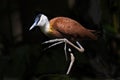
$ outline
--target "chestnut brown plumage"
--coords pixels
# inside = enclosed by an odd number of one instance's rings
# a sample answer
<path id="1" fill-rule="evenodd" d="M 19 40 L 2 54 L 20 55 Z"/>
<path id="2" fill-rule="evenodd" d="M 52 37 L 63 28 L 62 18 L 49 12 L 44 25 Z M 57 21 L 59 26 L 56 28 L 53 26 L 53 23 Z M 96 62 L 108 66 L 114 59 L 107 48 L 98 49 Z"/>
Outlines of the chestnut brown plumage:
<path id="1" fill-rule="evenodd" d="M 50 20 L 50 24 L 51 32 L 50 31 L 49 35 L 55 38 L 57 37 L 64 38 L 68 38 L 70 40 L 78 40 L 88 38 L 92 38 L 90 39 L 96 40 L 97 38 L 94 34 L 90 32 L 91 30 L 84 28 L 81 24 L 74 20 L 66 17 L 57 17 L 55 18 L 54 18 Z"/>

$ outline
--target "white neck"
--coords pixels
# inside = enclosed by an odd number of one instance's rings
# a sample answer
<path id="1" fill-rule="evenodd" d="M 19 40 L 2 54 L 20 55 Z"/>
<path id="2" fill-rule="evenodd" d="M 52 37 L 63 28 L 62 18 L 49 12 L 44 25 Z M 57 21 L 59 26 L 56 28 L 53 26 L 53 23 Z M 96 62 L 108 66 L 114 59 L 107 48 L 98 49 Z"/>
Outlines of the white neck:
<path id="1" fill-rule="evenodd" d="M 41 30 L 44 34 L 47 34 L 48 33 L 50 28 L 50 24 L 48 18 L 44 15 L 42 15 L 40 21 L 39 20 L 38 24 Z"/>
<path id="2" fill-rule="evenodd" d="M 45 34 L 47 34 L 48 33 L 50 28 L 50 24 L 48 20 L 45 25 L 42 27 L 40 27 L 41 31 Z"/>

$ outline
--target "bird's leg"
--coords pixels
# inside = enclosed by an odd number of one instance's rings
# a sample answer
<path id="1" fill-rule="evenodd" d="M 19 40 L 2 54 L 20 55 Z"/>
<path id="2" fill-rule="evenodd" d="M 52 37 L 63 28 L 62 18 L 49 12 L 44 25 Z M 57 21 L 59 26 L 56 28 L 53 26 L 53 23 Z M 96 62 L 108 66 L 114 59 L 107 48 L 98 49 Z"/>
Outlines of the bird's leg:
<path id="1" fill-rule="evenodd" d="M 68 40 L 66 38 L 66 43 L 67 43 L 76 49 L 80 52 L 84 52 L 84 49 L 81 45 L 78 47 Z"/>
<path id="2" fill-rule="evenodd" d="M 43 44 L 56 42 L 64 42 L 64 39 L 52 39 L 47 41 L 46 41 L 41 44 Z"/>
<path id="3" fill-rule="evenodd" d="M 72 67 L 75 60 L 75 58 L 70 48 L 68 50 L 70 53 L 71 60 L 67 71 L 66 74 L 68 75 L 71 70 Z"/>
<path id="4" fill-rule="evenodd" d="M 55 39 L 53 40 L 51 40 L 43 42 L 42 44 L 48 43 L 57 42 L 53 44 L 44 49 L 45 50 L 52 47 L 62 43 L 65 41 L 59 41 Z M 66 62 L 68 60 L 67 55 L 66 46 L 67 46 L 65 42 L 64 47 L 65 54 Z"/>
<path id="5" fill-rule="evenodd" d="M 77 40 L 76 43 L 79 47 L 80 48 L 84 50 L 84 49 Z"/>
<path id="6" fill-rule="evenodd" d="M 66 44 L 68 44 L 75 48 L 76 49 L 80 52 L 84 52 L 84 48 L 80 45 L 80 43 L 76 41 L 76 42 L 79 47 L 78 47 L 71 42 L 65 38 L 63 39 L 54 39 L 43 42 L 43 44 L 51 43 L 55 43 L 47 47 L 49 48 L 55 46 L 64 42 L 65 42 L 64 48 L 66 59 L 67 61 L 67 55 L 66 48 Z M 75 58 L 72 52 L 71 51 L 70 47 L 68 50 L 70 53 L 71 60 L 67 71 L 66 74 L 68 75 L 72 67 L 75 60 Z"/>
<path id="7" fill-rule="evenodd" d="M 64 47 L 65 54 L 66 62 L 68 59 L 67 55 L 66 46 L 67 46 L 65 42 Z"/>
<path id="8" fill-rule="evenodd" d="M 79 52 L 84 52 L 84 48 L 81 45 L 78 47 L 74 45 L 74 44 L 65 38 L 64 39 L 52 39 L 52 40 L 45 41 L 43 44 L 45 44 L 45 43 L 61 42 L 62 43 L 62 42 L 68 43 L 70 45 L 79 51 Z M 52 47 L 56 45 L 51 45 Z M 81 47 L 79 48 L 79 47 Z M 57 44 L 56 44 L 57 45 Z"/>
<path id="9" fill-rule="evenodd" d="M 52 47 L 62 43 L 64 42 L 57 42 L 53 44 L 44 49 L 45 50 Z"/>

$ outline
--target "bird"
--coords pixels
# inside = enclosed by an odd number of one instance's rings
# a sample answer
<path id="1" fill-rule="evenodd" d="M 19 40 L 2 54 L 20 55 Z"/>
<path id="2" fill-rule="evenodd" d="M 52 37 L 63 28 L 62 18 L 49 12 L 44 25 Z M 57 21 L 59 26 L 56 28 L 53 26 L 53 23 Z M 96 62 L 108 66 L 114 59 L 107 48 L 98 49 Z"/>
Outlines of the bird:
<path id="1" fill-rule="evenodd" d="M 49 48 L 57 45 L 62 43 L 66 44 L 64 46 L 65 55 L 67 60 L 67 56 L 66 45 L 68 44 L 75 48 L 76 49 L 81 53 L 83 53 L 85 49 L 82 46 L 79 42 L 79 40 L 83 40 L 88 38 L 94 40 L 98 39 L 97 38 L 92 32 L 94 32 L 94 30 L 91 30 L 84 27 L 78 22 L 75 20 L 71 18 L 67 17 L 59 16 L 61 17 L 55 17 L 49 20 L 47 16 L 43 14 L 38 14 L 35 19 L 34 23 L 33 24 L 29 29 L 30 30 L 31 30 L 37 26 L 38 26 L 43 33 L 47 36 L 51 38 L 50 40 L 43 42 L 43 44 L 51 43 L 55 43 L 47 47 Z M 71 60 L 68 70 L 66 74 L 69 74 L 71 66 L 73 65 L 74 57 L 73 53 L 71 53 L 71 49 L 69 47 L 68 51 L 70 52 L 71 56 Z M 75 42 L 76 42 L 77 46 L 74 44 L 72 43 Z"/>

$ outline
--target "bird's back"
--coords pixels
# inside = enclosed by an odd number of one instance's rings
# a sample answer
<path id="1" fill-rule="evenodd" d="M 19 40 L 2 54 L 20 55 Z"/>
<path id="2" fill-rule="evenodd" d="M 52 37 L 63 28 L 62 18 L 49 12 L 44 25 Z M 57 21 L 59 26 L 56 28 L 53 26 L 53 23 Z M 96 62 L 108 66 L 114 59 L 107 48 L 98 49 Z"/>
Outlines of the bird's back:
<path id="1" fill-rule="evenodd" d="M 80 24 L 76 21 L 72 19 L 65 17 L 57 17 L 55 18 L 54 18 L 50 20 L 51 28 L 52 29 L 57 32 L 60 33 L 58 34 L 62 36 L 60 37 L 66 37 L 72 39 L 77 39 L 90 38 L 95 40 L 96 38 L 96 37 L 93 33 L 89 32 L 91 31 L 85 28 Z M 57 38 L 57 35 L 56 36 Z"/>

